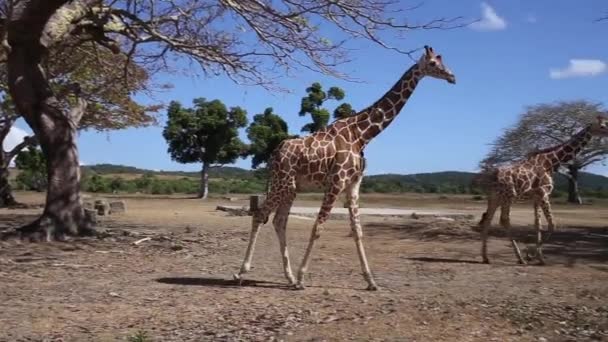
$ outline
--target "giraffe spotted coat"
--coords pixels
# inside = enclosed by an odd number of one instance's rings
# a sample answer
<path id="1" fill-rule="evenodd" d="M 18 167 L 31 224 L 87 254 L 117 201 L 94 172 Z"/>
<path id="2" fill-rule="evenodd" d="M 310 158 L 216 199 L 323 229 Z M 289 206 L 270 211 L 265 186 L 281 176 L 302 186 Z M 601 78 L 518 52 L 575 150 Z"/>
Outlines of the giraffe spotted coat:
<path id="1" fill-rule="evenodd" d="M 250 270 L 256 238 L 261 224 L 267 222 L 270 214 L 277 211 L 272 222 L 278 237 L 285 278 L 298 289 L 303 289 L 303 277 L 307 270 L 315 241 L 319 238 L 333 206 L 341 193 L 345 191 L 348 206 L 352 233 L 356 246 L 364 278 L 368 284 L 368 289 L 375 290 L 377 286 L 370 270 L 364 248 L 358 208 L 359 190 L 364 168 L 363 150 L 370 141 L 389 125 L 401 110 L 421 79 L 427 75 L 455 83 L 455 77 L 443 62 L 441 56 L 435 54 L 432 48 L 425 46 L 425 52 L 418 62 L 404 73 L 394 86 L 372 105 L 354 116 L 336 121 L 324 129 L 305 137 L 287 140 L 281 143 L 273 155 L 270 165 L 270 183 L 266 200 L 258 211 L 253 214 L 249 243 L 239 273 L 234 275 L 235 279 L 241 280 L 243 274 Z M 290 209 L 298 189 L 310 183 L 323 187 L 325 191 L 321 207 L 312 229 L 311 236 L 298 272 L 297 282 L 292 273 L 286 241 L 286 225 Z"/>

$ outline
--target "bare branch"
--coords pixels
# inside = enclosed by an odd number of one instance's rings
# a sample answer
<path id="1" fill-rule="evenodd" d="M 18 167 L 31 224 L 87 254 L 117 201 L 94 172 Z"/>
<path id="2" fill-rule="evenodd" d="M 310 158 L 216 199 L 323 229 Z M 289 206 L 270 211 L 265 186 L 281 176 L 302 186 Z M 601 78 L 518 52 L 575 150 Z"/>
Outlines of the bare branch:
<path id="1" fill-rule="evenodd" d="M 504 134 L 496 139 L 491 145 L 491 151 L 481 163 L 482 166 L 486 164 L 493 165 L 507 163 L 519 160 L 532 153 L 536 153 L 540 150 L 551 148 L 564 143 L 580 130 L 595 119 L 599 115 L 606 115 L 606 112 L 599 103 L 594 103 L 583 101 L 572 101 L 538 105 L 529 107 L 521 116 L 519 122 L 514 126 L 506 130 Z M 577 155 L 572 162 L 582 168 L 605 159 L 608 154 L 608 144 L 604 140 L 595 138 L 591 140 Z"/>
<path id="2" fill-rule="evenodd" d="M 274 2 L 258 0 L 121 0 L 115 0 L 93 7 L 77 25 L 82 29 L 74 29 L 74 33 L 93 35 L 100 28 L 104 33 L 93 39 L 100 44 L 109 41 L 127 46 L 130 61 L 153 68 L 167 67 L 167 56 L 186 56 L 198 64 L 205 75 L 225 74 L 237 83 L 254 84 L 270 87 L 277 86 L 276 76 L 289 74 L 292 69 L 303 68 L 349 80 L 349 76 L 338 71 L 338 66 L 349 61 L 347 43 L 356 39 L 364 39 L 384 48 L 410 55 L 417 49 L 405 49 L 389 44 L 388 33 L 397 36 L 418 30 L 452 29 L 467 25 L 461 17 L 431 19 L 425 22 L 415 23 L 406 20 L 403 12 L 415 10 L 419 5 L 403 10 L 399 1 L 385 0 L 340 1 L 332 0 L 283 0 Z M 332 30 L 331 26 L 341 29 L 339 34 Z"/>
<path id="3" fill-rule="evenodd" d="M 13 147 L 13 149 L 7 153 L 7 158 L 5 158 L 9 161 L 11 160 L 19 154 L 24 148 L 36 146 L 38 143 L 38 139 L 34 136 L 26 136 L 21 143 L 20 143 Z"/>

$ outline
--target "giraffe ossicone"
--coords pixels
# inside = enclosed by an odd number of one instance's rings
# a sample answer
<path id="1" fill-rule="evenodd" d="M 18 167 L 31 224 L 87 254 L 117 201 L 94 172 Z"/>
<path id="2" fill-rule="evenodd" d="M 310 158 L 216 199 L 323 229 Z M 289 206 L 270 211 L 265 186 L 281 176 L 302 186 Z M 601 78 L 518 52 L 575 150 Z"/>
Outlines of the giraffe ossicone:
<path id="1" fill-rule="evenodd" d="M 358 211 L 359 191 L 364 169 L 363 150 L 368 143 L 391 123 L 403 107 L 422 78 L 428 76 L 445 80 L 451 84 L 455 84 L 455 77 L 431 47 L 425 46 L 425 51 L 418 61 L 404 73 L 391 89 L 370 106 L 353 116 L 335 121 L 327 127 L 308 136 L 283 141 L 274 152 L 270 162 L 270 181 L 266 199 L 258 211 L 253 214 L 251 231 L 245 257 L 239 272 L 233 277 L 240 282 L 244 273 L 250 271 L 257 236 L 261 225 L 266 222 L 272 212 L 276 212 L 273 223 L 279 242 L 285 277 L 297 289 L 303 289 L 303 277 L 309 266 L 310 258 L 315 242 L 320 236 L 331 210 L 340 194 L 345 191 L 348 204 L 351 230 L 356 246 L 364 279 L 368 282 L 368 290 L 376 290 L 377 286 L 368 263 L 362 240 L 362 229 Z M 286 228 L 288 216 L 298 188 L 308 182 L 323 187 L 325 191 L 321 207 L 313 226 L 310 238 L 296 279 L 292 273 L 286 239 Z"/>
<path id="2" fill-rule="evenodd" d="M 528 154 L 524 159 L 507 166 L 488 169 L 481 173 L 479 180 L 486 189 L 488 199 L 487 210 L 483 213 L 479 224 L 482 230 L 482 258 L 484 263 L 489 263 L 487 252 L 487 241 L 489 228 L 496 210 L 500 207 L 501 211 L 500 220 L 501 225 L 506 229 L 515 254 L 521 265 L 532 259 L 527 255 L 528 260 L 524 260 L 516 241 L 511 235 L 510 214 L 510 208 L 514 200 L 531 198 L 534 206 L 534 224 L 536 231 L 536 250 L 534 255 L 541 264 L 545 263 L 542 251 L 543 238 L 540 221 L 542 211 L 547 222 L 548 235 L 545 240 L 553 233 L 555 226 L 551 210 L 550 197 L 554 185 L 552 176 L 559 166 L 572 160 L 588 143 L 594 136 L 608 137 L 608 122 L 606 118 L 598 116 L 595 122 L 589 124 L 577 133 L 567 142 Z"/>

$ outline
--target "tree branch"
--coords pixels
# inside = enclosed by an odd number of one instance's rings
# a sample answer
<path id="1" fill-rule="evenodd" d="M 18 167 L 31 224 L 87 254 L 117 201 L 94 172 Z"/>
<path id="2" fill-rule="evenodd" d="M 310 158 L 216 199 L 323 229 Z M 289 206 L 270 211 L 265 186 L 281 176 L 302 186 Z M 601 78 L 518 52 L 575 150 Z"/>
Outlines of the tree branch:
<path id="1" fill-rule="evenodd" d="M 38 139 L 34 136 L 26 136 L 23 141 L 15 146 L 11 151 L 7 152 L 7 156 L 8 156 L 7 160 L 9 161 L 11 160 L 19 154 L 24 148 L 36 146 L 38 143 Z"/>

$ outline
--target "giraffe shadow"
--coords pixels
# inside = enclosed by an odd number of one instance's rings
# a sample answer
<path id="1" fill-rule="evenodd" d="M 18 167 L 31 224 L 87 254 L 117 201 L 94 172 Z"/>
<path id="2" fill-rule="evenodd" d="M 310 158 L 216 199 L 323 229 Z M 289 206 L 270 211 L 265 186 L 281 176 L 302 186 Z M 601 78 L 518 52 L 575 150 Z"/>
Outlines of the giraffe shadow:
<path id="1" fill-rule="evenodd" d="M 548 263 L 571 265 L 578 263 L 590 263 L 597 262 L 608 263 L 608 226 L 598 227 L 582 226 L 559 226 L 554 233 L 548 236 L 546 230 L 542 230 L 545 237 L 543 251 Z M 368 223 L 366 234 L 371 237 L 377 236 L 399 239 L 413 239 L 425 242 L 464 243 L 481 240 L 480 230 L 476 223 L 468 222 L 442 222 L 415 220 L 408 220 L 399 222 L 380 222 Z M 523 244 L 533 248 L 536 243 L 536 230 L 532 225 L 511 227 L 511 236 L 519 243 L 521 249 Z M 508 240 L 509 232 L 498 225 L 494 225 L 489 229 L 488 234 L 491 238 Z M 418 261 L 429 262 L 467 262 L 466 259 L 445 260 L 434 258 L 419 258 Z"/>
<path id="2" fill-rule="evenodd" d="M 204 277 L 164 277 L 155 279 L 156 282 L 166 284 L 189 286 L 217 287 L 222 288 L 236 288 L 245 287 L 268 288 L 273 288 L 287 290 L 292 289 L 287 284 L 277 283 L 278 282 L 263 281 L 243 279 L 240 283 L 232 279 L 228 279 Z"/>
<path id="3" fill-rule="evenodd" d="M 476 264 L 482 264 L 482 262 L 474 260 L 459 259 L 449 258 L 424 257 L 423 257 L 409 257 L 404 259 L 415 261 L 425 262 L 429 262 L 434 263 L 432 262 L 441 263 L 455 263 Z"/>

